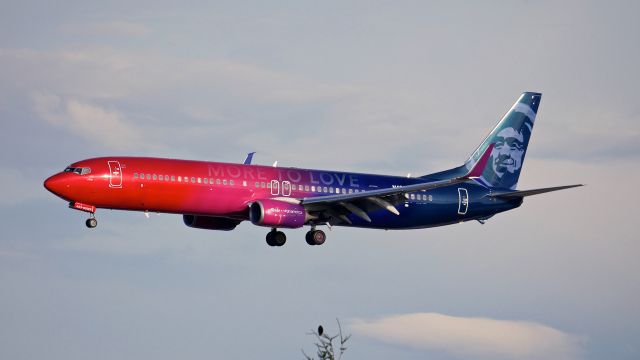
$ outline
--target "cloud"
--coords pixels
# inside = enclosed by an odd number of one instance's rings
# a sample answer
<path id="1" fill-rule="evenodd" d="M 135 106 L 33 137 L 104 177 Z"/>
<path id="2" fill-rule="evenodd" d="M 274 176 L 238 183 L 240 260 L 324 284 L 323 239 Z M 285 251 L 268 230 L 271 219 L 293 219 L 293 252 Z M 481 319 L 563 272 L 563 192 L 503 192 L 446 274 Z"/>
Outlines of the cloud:
<path id="1" fill-rule="evenodd" d="M 575 359 L 580 357 L 581 351 L 579 338 L 555 329 L 535 322 L 501 320 L 476 317 L 457 317 L 434 313 L 414 313 L 387 317 L 375 320 L 354 319 L 351 323 L 351 329 L 356 334 L 396 345 L 405 346 L 421 350 L 441 351 L 465 358 L 518 359 Z"/>
<path id="2" fill-rule="evenodd" d="M 116 111 L 111 111 L 98 106 L 75 99 L 64 99 L 57 95 L 42 93 L 34 93 L 32 97 L 36 113 L 46 121 L 53 125 L 64 128 L 92 143 L 96 143 L 109 148 L 123 150 L 136 148 L 140 146 L 141 137 L 135 127 L 127 122 L 123 115 Z"/>
<path id="3" fill-rule="evenodd" d="M 71 24 L 60 27 L 61 32 L 76 33 L 86 35 L 104 35 L 131 38 L 142 38 L 147 36 L 152 33 L 152 30 L 146 26 L 138 23 L 122 21 L 112 21 L 108 22 L 101 22 L 85 24 Z"/>

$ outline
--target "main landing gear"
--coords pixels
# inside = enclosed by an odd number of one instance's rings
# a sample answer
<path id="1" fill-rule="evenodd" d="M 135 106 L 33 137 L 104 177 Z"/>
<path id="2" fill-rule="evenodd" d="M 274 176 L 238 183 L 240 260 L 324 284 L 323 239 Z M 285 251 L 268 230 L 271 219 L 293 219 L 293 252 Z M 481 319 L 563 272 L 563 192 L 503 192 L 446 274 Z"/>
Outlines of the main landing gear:
<path id="1" fill-rule="evenodd" d="M 97 225 L 97 219 L 96 219 L 94 214 L 92 212 L 90 215 L 90 218 L 86 220 L 85 225 L 86 223 L 87 228 L 95 228 Z"/>
<path id="2" fill-rule="evenodd" d="M 326 240 L 326 234 L 321 230 L 316 230 L 314 226 L 310 231 L 306 233 L 305 239 L 307 243 L 308 244 L 313 246 L 314 245 L 323 245 Z"/>
<path id="3" fill-rule="evenodd" d="M 275 228 L 273 228 L 266 236 L 266 241 L 269 246 L 277 246 L 279 247 L 285 244 L 286 240 L 286 236 L 283 232 L 279 231 Z"/>
<path id="4" fill-rule="evenodd" d="M 282 231 L 278 231 L 276 228 L 272 228 L 272 229 L 266 236 L 266 241 L 269 246 L 276 247 L 280 247 L 286 243 L 286 235 Z M 321 230 L 316 230 L 314 226 L 312 229 L 306 233 L 305 237 L 307 244 L 312 245 L 322 245 L 326 240 L 326 234 Z"/>

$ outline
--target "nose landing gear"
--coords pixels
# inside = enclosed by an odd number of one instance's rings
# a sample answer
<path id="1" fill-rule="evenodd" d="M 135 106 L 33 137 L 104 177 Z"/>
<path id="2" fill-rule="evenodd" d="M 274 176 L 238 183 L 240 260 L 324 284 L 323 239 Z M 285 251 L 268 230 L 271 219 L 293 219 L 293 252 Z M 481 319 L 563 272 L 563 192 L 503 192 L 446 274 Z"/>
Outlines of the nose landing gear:
<path id="1" fill-rule="evenodd" d="M 90 218 L 86 220 L 85 225 L 86 223 L 87 228 L 95 228 L 97 225 L 97 220 L 94 215 L 95 214 L 91 213 Z"/>

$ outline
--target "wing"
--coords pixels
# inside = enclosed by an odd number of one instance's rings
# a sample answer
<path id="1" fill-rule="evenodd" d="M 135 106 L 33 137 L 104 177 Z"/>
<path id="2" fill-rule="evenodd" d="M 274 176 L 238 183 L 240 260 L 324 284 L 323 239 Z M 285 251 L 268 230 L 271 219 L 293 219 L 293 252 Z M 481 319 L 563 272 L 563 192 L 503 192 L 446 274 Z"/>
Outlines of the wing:
<path id="1" fill-rule="evenodd" d="M 307 211 L 321 221 L 325 220 L 332 224 L 343 222 L 350 224 L 351 222 L 346 215 L 353 214 L 368 222 L 372 222 L 367 213 L 382 208 L 394 214 L 400 215 L 395 205 L 406 201 L 408 194 L 413 192 L 430 190 L 464 182 L 481 176 L 489 158 L 494 145 L 490 144 L 482 155 L 468 173 L 460 177 L 444 180 L 428 182 L 396 187 L 362 191 L 357 193 L 341 194 L 299 199 L 299 204 L 305 207 Z"/>

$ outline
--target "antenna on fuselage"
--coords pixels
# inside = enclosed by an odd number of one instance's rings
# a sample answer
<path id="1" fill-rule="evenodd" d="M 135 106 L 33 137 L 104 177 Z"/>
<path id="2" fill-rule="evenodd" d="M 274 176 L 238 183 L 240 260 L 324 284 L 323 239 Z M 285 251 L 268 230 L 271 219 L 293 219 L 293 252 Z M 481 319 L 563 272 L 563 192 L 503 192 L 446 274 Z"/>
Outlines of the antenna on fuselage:
<path id="1" fill-rule="evenodd" d="M 273 164 L 272 166 L 275 167 L 277 167 L 278 161 L 276 160 Z"/>

